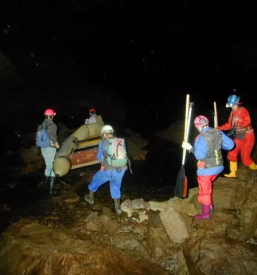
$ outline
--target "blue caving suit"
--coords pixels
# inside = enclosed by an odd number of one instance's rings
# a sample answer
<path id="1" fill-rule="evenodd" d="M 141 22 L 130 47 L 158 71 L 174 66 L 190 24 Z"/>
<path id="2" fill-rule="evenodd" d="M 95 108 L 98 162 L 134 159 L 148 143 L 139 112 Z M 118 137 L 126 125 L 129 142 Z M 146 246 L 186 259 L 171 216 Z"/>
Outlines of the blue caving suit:
<path id="1" fill-rule="evenodd" d="M 89 191 L 95 192 L 97 191 L 99 187 L 108 181 L 110 182 L 110 188 L 111 198 L 114 199 L 120 199 L 121 197 L 121 191 L 120 191 L 122 180 L 126 170 L 127 170 L 127 165 L 123 168 L 118 171 L 113 168 L 106 163 L 104 156 L 104 140 L 99 143 L 98 149 L 97 158 L 103 165 L 104 169 L 101 169 L 94 175 L 92 180 L 88 186 Z"/>

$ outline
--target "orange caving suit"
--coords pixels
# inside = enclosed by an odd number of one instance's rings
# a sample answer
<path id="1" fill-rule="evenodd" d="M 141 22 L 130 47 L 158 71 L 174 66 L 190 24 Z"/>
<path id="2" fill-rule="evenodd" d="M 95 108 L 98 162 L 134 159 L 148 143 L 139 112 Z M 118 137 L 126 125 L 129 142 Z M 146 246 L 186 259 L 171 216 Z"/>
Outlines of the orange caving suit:
<path id="1" fill-rule="evenodd" d="M 229 130 L 235 127 L 236 135 L 233 139 L 236 145 L 234 149 L 228 152 L 228 157 L 227 155 L 228 160 L 233 162 L 237 162 L 239 153 L 240 153 L 242 163 L 246 166 L 250 166 L 253 164 L 253 160 L 251 157 L 251 153 L 253 149 L 255 141 L 255 136 L 253 128 L 252 128 L 250 115 L 248 111 L 245 107 L 240 107 L 236 110 L 232 110 L 231 114 L 230 114 L 228 122 L 221 126 L 217 127 L 217 129 L 222 130 Z"/>

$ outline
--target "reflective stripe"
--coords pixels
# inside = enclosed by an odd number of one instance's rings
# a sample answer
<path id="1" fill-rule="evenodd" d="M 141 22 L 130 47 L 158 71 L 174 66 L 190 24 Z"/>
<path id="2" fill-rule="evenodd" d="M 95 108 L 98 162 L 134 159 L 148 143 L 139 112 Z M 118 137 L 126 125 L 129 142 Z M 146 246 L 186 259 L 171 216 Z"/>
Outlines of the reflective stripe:
<path id="1" fill-rule="evenodd" d="M 219 159 L 219 155 L 217 150 L 215 148 L 215 158 L 217 166 L 219 163 L 220 165 Z"/>

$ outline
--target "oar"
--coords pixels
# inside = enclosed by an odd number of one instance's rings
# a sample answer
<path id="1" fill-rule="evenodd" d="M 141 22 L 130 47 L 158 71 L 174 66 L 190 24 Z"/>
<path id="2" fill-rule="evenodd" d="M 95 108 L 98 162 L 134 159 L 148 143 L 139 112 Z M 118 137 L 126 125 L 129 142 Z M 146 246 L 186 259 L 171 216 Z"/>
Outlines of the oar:
<path id="1" fill-rule="evenodd" d="M 190 126 L 191 120 L 192 108 L 194 104 L 192 101 L 189 106 L 189 113 L 187 122 L 186 139 L 185 141 L 187 142 L 188 141 Z M 186 174 L 185 177 L 183 189 L 182 197 L 186 197 L 188 192 L 188 185 Z M 186 156 L 186 152 L 184 154 L 184 151 L 187 151 L 185 149 L 183 152 L 182 166 L 184 167 Z"/>
<path id="2" fill-rule="evenodd" d="M 182 161 L 182 165 L 178 174 L 175 188 L 174 193 L 174 195 L 180 198 L 181 198 L 184 192 L 184 185 L 187 185 L 187 179 L 185 173 L 184 165 L 185 163 L 186 151 L 187 150 L 183 149 Z M 186 140 L 187 134 L 188 119 L 189 109 L 189 102 L 190 96 L 191 95 L 187 94 L 186 99 L 185 114 L 184 133 L 184 140 Z"/>
<path id="3" fill-rule="evenodd" d="M 215 101 L 214 102 L 214 127 L 218 127 L 218 118 L 217 109 L 217 105 Z"/>
<path id="4" fill-rule="evenodd" d="M 186 100 L 185 118 L 184 127 L 184 141 L 188 141 L 186 140 L 187 138 L 187 133 L 188 123 L 189 109 L 190 101 L 189 103 L 190 97 L 190 96 L 188 93 Z M 186 150 L 186 149 L 183 149 L 182 163 L 183 165 L 183 161 L 185 164 Z"/>

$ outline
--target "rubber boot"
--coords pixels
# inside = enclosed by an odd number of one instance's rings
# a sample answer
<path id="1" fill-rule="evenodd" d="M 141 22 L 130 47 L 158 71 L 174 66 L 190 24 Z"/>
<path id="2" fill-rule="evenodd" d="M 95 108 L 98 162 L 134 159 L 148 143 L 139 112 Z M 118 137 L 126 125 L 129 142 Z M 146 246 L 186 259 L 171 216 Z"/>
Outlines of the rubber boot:
<path id="1" fill-rule="evenodd" d="M 230 172 L 231 170 L 230 174 L 226 174 L 224 175 L 225 177 L 236 178 L 237 176 L 236 174 L 238 166 L 237 168 L 237 162 L 234 162 L 230 161 Z"/>
<path id="2" fill-rule="evenodd" d="M 195 215 L 195 218 L 198 219 L 210 219 L 210 205 L 202 205 L 202 213 L 200 214 Z"/>
<path id="3" fill-rule="evenodd" d="M 90 204 L 94 204 L 94 192 L 90 191 L 89 190 L 89 194 L 85 196 L 84 200 L 85 198 L 85 202 L 86 201 Z"/>
<path id="4" fill-rule="evenodd" d="M 114 199 L 115 211 L 119 214 L 123 213 L 122 212 L 120 204 L 120 199 Z"/>
<path id="5" fill-rule="evenodd" d="M 45 176 L 44 183 L 44 188 L 48 188 L 49 186 L 50 177 L 49 176 Z"/>
<path id="6" fill-rule="evenodd" d="M 50 194 L 52 195 L 56 195 L 57 193 L 57 191 L 55 189 L 55 185 L 56 177 L 52 177 L 51 175 L 49 182 L 49 186 Z"/>
<path id="7" fill-rule="evenodd" d="M 213 202 L 212 202 L 209 207 L 210 208 L 210 212 L 214 212 L 214 206 Z"/>
<path id="8" fill-rule="evenodd" d="M 253 170 L 257 170 L 257 164 L 256 166 L 255 162 L 254 162 L 248 167 Z"/>
<path id="9" fill-rule="evenodd" d="M 48 189 L 49 185 L 49 183 L 50 177 L 45 175 L 43 180 L 39 182 L 38 187 L 38 188 L 47 189 Z"/>

